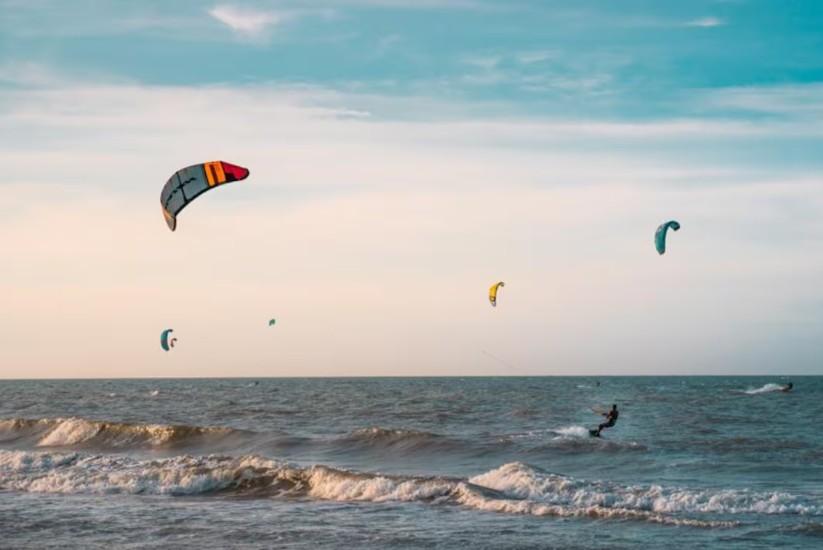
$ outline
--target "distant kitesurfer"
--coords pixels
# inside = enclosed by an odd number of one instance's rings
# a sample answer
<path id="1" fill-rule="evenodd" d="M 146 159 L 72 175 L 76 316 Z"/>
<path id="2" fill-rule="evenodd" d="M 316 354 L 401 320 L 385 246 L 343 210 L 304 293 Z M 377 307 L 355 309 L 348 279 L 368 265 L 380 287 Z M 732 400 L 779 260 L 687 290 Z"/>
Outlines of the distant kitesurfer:
<path id="1" fill-rule="evenodd" d="M 606 418 L 605 422 L 600 424 L 597 429 L 590 430 L 590 434 L 595 437 L 599 437 L 601 431 L 605 428 L 609 428 L 614 426 L 618 418 L 619 414 L 616 404 L 613 404 L 611 411 L 599 413 Z"/>
<path id="2" fill-rule="evenodd" d="M 785 392 L 790 392 L 793 388 L 793 383 L 789 382 L 789 383 L 783 386 L 780 391 Z"/>

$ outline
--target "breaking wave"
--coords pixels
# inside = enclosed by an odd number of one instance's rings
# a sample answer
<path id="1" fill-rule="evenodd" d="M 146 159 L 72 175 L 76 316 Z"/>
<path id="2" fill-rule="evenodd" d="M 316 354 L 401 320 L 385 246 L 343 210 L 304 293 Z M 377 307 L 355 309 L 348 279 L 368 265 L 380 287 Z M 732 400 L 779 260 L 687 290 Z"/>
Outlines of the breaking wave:
<path id="1" fill-rule="evenodd" d="M 693 490 L 659 486 L 623 485 L 605 481 L 588 481 L 544 472 L 522 463 L 509 463 L 489 472 L 470 478 L 471 482 L 521 498 L 556 504 L 573 505 L 583 507 L 596 506 L 659 513 L 782 514 L 799 514 L 818 515 L 823 514 L 823 502 L 803 499 L 784 492 L 756 492 L 745 490 Z"/>
<path id="2" fill-rule="evenodd" d="M 189 445 L 213 443 L 250 432 L 245 432 L 228 428 L 179 425 L 147 424 L 99 421 L 73 417 L 74 418 L 54 418 L 32 419 L 17 418 L 0 420 L 0 443 L 7 444 L 11 443 L 37 447 L 72 447 L 104 449 L 149 448 L 162 447 L 176 448 Z"/>
<path id="3" fill-rule="evenodd" d="M 235 457 L 213 455 L 198 457 L 185 455 L 156 460 L 143 460 L 126 456 L 99 455 L 76 452 L 0 451 L 0 489 L 27 492 L 113 494 L 190 495 L 218 495 L 269 498 L 300 498 L 352 502 L 414 502 L 457 505 L 479 510 L 501 513 L 576 518 L 635 520 L 663 524 L 711 528 L 738 525 L 727 516 L 738 514 L 784 514 L 823 515 L 821 504 L 787 493 L 738 490 L 693 490 L 655 486 L 625 486 L 614 483 L 582 480 L 544 472 L 522 463 L 510 463 L 469 479 L 383 475 L 348 471 L 321 465 L 302 467 L 254 455 Z M 724 514 L 723 520 L 698 517 L 706 514 Z"/>

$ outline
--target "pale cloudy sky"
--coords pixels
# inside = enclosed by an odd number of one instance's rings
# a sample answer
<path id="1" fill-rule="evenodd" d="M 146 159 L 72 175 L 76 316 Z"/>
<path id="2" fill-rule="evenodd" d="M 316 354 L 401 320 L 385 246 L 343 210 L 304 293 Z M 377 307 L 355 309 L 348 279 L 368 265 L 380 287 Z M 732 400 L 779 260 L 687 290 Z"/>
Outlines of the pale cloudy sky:
<path id="1" fill-rule="evenodd" d="M 0 377 L 586 374 L 821 373 L 823 335 L 823 5 L 772 0 L 622 1 L 415 1 L 77 2 L 0 0 L 0 258 Z M 177 232 L 168 231 L 159 207 L 159 189 L 176 168 L 218 158 L 251 168 L 250 179 L 207 193 L 181 214 Z M 656 225 L 673 217 L 683 225 L 660 258 L 652 245 Z M 159 333 L 171 326 L 180 341 L 172 354 L 160 350 Z M 486 300 L 489 284 L 506 281 L 496 310 Z"/>

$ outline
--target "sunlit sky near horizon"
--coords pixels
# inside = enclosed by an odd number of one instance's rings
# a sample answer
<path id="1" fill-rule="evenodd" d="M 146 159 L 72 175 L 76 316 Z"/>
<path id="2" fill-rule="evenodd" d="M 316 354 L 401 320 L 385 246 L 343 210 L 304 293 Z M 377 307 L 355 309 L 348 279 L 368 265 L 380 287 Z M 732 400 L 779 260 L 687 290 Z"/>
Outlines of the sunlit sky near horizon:
<path id="1" fill-rule="evenodd" d="M 0 0 L 0 258 L 0 378 L 57 377 L 636 374 L 820 374 L 823 345 L 823 3 L 812 0 L 575 1 L 397 0 L 159 2 Z M 206 194 L 180 214 L 177 232 L 168 231 L 159 207 L 159 189 L 176 168 L 219 159 L 251 168 L 250 178 Z M 682 223 L 662 258 L 653 250 L 654 229 L 669 218 Z M 162 329 L 174 328 L 179 344 L 170 354 L 159 349 Z M 506 282 L 496 309 L 488 305 L 487 288 L 498 279 Z"/>

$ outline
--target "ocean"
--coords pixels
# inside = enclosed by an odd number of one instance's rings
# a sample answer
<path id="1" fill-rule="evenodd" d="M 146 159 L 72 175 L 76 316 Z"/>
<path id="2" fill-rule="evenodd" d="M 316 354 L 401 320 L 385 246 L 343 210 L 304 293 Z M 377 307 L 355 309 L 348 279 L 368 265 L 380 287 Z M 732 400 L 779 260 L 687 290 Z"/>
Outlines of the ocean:
<path id="1" fill-rule="evenodd" d="M 776 377 L 473 377 L 465 378 L 209 379 L 0 381 L 0 548 L 537 548 L 823 548 L 823 377 L 792 377 L 794 392 L 776 391 L 787 379 Z M 594 439 L 586 431 L 600 421 L 596 411 L 616 403 L 621 411 L 616 426 Z"/>

